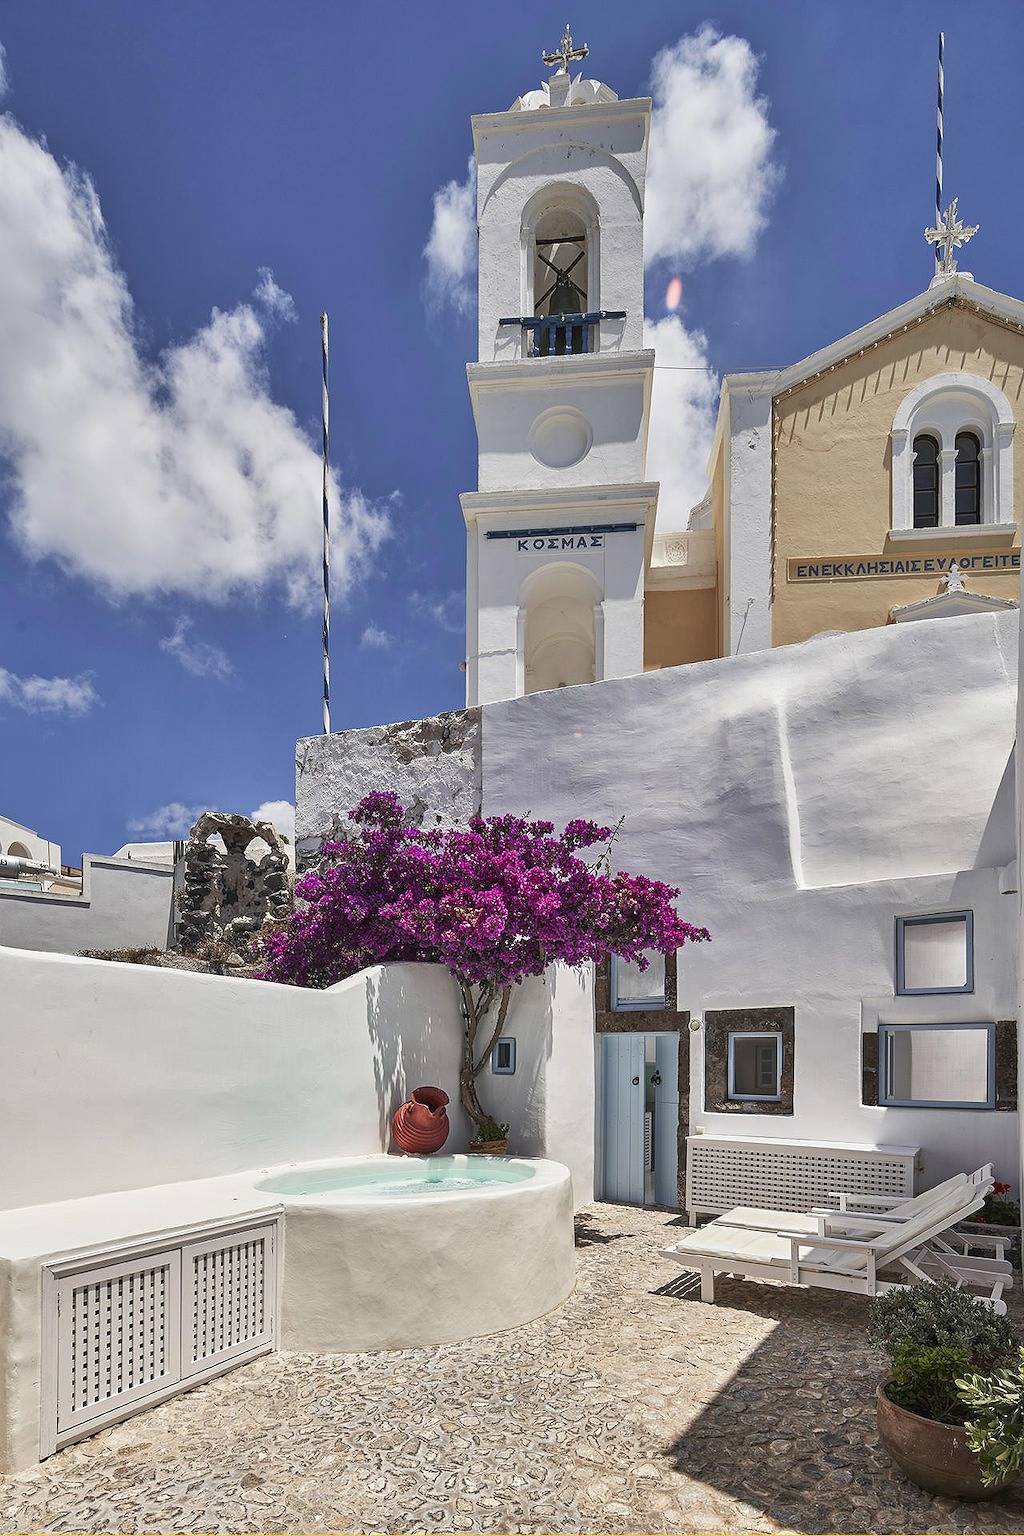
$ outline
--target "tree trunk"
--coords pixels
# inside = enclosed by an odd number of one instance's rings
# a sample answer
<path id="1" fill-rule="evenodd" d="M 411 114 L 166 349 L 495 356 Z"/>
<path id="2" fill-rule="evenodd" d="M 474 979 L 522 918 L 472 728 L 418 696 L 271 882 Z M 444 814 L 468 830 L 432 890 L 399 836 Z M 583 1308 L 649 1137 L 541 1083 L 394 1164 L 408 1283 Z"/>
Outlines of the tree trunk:
<path id="1" fill-rule="evenodd" d="M 480 1105 L 476 1084 L 504 1027 L 511 998 L 511 985 L 502 988 L 500 993 L 495 989 L 481 985 L 475 992 L 471 984 L 456 977 L 461 995 L 464 1025 L 460 1071 L 460 1100 L 466 1113 L 478 1128 L 489 1113 Z M 479 1029 L 490 1009 L 500 995 L 500 1001 L 495 1026 L 486 1047 L 478 1058 L 476 1045 Z"/>

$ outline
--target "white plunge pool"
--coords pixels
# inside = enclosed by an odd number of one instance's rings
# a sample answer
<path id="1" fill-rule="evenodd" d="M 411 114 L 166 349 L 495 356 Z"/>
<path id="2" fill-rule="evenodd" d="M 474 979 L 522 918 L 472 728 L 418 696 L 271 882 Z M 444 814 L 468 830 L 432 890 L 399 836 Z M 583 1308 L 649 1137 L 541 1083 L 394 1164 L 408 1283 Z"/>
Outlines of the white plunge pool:
<path id="1" fill-rule="evenodd" d="M 570 1170 L 546 1159 L 498 1158 L 465 1154 L 427 1157 L 374 1156 L 300 1165 L 255 1183 L 255 1190 L 281 1199 L 285 1217 L 280 1330 L 280 1347 L 297 1351 L 334 1352 L 414 1348 L 466 1339 L 527 1323 L 559 1306 L 573 1290 L 575 1271 L 573 1207 Z"/>

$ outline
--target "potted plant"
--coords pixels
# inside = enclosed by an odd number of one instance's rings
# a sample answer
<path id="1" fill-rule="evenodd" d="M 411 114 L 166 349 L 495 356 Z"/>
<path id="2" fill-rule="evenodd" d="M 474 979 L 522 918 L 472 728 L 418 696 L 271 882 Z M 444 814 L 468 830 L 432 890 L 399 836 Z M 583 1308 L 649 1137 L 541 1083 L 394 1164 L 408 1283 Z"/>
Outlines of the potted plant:
<path id="1" fill-rule="evenodd" d="M 618 829 L 574 819 L 558 834 L 551 822 L 512 816 L 472 817 L 466 827 L 424 828 L 411 823 L 396 794 L 375 791 L 347 814 L 354 827 L 348 839 L 323 845 L 323 866 L 303 877 L 294 888 L 301 904 L 282 926 L 263 937 L 264 979 L 301 986 L 328 987 L 363 968 L 388 962 L 423 961 L 446 965 L 458 987 L 463 1022 L 459 1083 L 460 1101 L 476 1130 L 472 1151 L 507 1137 L 508 1127 L 496 1123 L 479 1100 L 479 1081 L 503 1032 L 516 986 L 558 962 L 577 967 L 615 954 L 646 969 L 650 952 L 666 953 L 711 936 L 683 920 L 673 906 L 679 891 L 659 881 L 611 870 L 611 849 Z M 591 863 L 582 854 L 594 847 L 601 850 Z"/>
<path id="2" fill-rule="evenodd" d="M 877 1390 L 877 1420 L 881 1442 L 908 1477 L 928 1492 L 954 1498 L 974 1500 L 992 1496 L 1016 1474 L 1016 1465 L 998 1478 L 985 1478 L 982 1461 L 972 1448 L 968 1406 L 959 1384 L 974 1372 L 991 1373 L 1011 1363 L 1018 1341 L 1011 1322 L 951 1283 L 921 1283 L 888 1291 L 872 1303 L 871 1331 L 890 1359 L 890 1376 Z"/>
<path id="3" fill-rule="evenodd" d="M 960 1396 L 971 1416 L 965 1426 L 971 1451 L 978 1457 L 983 1485 L 995 1492 L 1019 1474 L 1024 1458 L 1024 1347 L 1015 1362 L 989 1376 L 974 1375 L 958 1381 Z"/>
<path id="4" fill-rule="evenodd" d="M 485 1114 L 476 1127 L 476 1132 L 467 1149 L 469 1153 L 504 1156 L 507 1152 L 509 1125 L 496 1120 Z"/>

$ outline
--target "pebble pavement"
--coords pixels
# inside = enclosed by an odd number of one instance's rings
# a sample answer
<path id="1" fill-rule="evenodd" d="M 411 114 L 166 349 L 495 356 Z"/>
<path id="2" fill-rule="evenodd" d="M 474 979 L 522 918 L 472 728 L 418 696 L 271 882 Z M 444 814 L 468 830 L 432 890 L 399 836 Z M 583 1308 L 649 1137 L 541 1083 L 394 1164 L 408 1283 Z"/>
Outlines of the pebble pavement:
<path id="1" fill-rule="evenodd" d="M 527 1327 L 458 1345 L 388 1354 L 325 1357 L 290 1355 L 260 1360 L 62 1452 L 27 1476 L 0 1481 L 0 1531 L 435 1531 L 573 1532 L 578 1531 L 1024 1532 L 1024 1496 L 1013 1491 L 976 1506 L 929 1498 L 896 1472 L 876 1439 L 873 1396 L 883 1362 L 866 1337 L 866 1304 L 857 1298 L 720 1278 L 714 1307 L 700 1303 L 694 1281 L 657 1258 L 657 1248 L 681 1234 L 681 1217 L 597 1204 L 578 1221 L 579 1287 L 565 1307 Z"/>

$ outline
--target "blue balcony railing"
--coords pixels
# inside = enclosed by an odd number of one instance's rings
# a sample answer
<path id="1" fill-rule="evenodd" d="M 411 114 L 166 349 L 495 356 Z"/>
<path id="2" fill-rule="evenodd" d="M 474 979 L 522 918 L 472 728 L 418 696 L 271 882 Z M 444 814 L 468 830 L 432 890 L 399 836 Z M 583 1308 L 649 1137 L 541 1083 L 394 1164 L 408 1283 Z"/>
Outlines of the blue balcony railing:
<path id="1" fill-rule="evenodd" d="M 563 313 L 540 316 L 502 318 L 498 324 L 519 326 L 522 330 L 530 333 L 528 355 L 532 357 L 555 356 L 589 353 L 597 350 L 595 327 L 600 321 L 625 319 L 626 311 L 599 311 L 586 313 Z"/>

